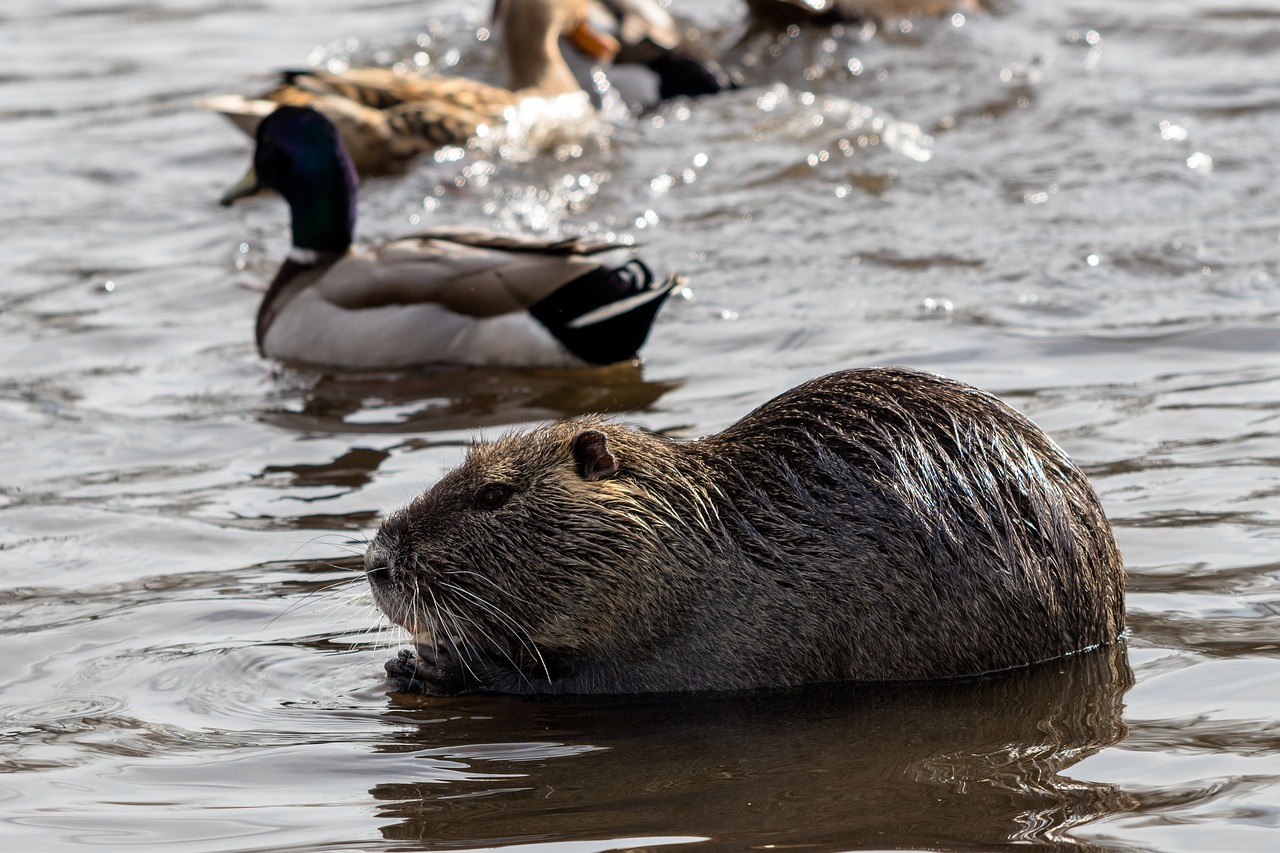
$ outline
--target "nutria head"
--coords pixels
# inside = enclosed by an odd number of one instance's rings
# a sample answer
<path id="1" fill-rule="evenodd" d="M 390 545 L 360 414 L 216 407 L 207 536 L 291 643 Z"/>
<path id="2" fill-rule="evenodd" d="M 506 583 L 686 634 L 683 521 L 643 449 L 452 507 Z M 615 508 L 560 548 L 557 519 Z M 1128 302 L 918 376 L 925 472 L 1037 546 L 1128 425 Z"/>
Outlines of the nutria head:
<path id="1" fill-rule="evenodd" d="M 410 631 L 419 647 L 444 647 L 543 666 L 542 655 L 606 654 L 624 659 L 647 652 L 672 627 L 684 586 L 672 571 L 692 562 L 679 543 L 694 539 L 671 528 L 707 522 L 706 496 L 693 485 L 679 444 L 590 417 L 559 423 L 473 447 L 464 463 L 385 521 L 366 554 L 366 566 L 376 602 L 387 616 Z"/>

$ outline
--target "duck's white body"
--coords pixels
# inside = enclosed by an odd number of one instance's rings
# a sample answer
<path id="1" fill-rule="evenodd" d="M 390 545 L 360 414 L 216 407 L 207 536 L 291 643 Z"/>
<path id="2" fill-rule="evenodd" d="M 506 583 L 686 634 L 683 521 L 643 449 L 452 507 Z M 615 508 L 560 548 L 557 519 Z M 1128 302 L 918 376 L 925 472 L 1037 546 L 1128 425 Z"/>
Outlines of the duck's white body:
<path id="1" fill-rule="evenodd" d="M 436 364 L 519 367 L 581 367 L 593 362 L 574 353 L 549 327 L 574 330 L 606 322 L 666 298 L 676 280 L 602 301 L 599 295 L 617 273 L 613 266 L 628 249 L 576 241 L 551 241 L 443 227 L 370 250 L 351 250 L 335 259 L 295 250 L 264 298 L 257 324 L 262 355 L 283 360 L 355 370 L 390 369 Z M 538 310 L 563 289 L 591 280 L 581 300 L 568 297 L 552 318 Z"/>
<path id="2" fill-rule="evenodd" d="M 326 299 L 319 290 L 312 288 L 298 294 L 265 332 L 261 345 L 262 353 L 271 358 L 355 370 L 393 369 L 434 364 L 524 367 L 583 367 L 586 363 L 569 352 L 543 325 L 525 311 L 486 318 L 471 317 L 448 310 L 439 304 L 389 305 L 355 310 L 343 308 Z"/>

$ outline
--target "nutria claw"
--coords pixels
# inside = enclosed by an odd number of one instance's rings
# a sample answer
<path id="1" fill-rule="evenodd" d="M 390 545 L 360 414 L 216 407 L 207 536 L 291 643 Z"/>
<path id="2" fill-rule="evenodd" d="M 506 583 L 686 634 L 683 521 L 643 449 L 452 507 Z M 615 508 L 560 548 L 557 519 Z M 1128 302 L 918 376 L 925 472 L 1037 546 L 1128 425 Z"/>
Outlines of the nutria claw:
<path id="1" fill-rule="evenodd" d="M 392 692 L 420 692 L 416 683 L 416 662 L 413 650 L 401 649 L 394 659 L 387 661 L 384 667 L 387 674 L 387 680 Z"/>
<path id="2" fill-rule="evenodd" d="M 420 655 L 409 649 L 401 649 L 396 657 L 385 664 L 388 684 L 392 692 L 443 696 L 468 692 L 464 671 L 454 654 L 446 646 L 435 646 L 428 655 Z"/>

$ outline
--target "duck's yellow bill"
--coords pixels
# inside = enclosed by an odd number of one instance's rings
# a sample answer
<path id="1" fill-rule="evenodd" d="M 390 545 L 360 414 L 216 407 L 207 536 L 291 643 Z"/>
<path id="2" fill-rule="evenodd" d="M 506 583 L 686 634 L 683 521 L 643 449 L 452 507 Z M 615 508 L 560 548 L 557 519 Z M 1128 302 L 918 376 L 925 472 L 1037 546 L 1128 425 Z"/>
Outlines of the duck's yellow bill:
<path id="1" fill-rule="evenodd" d="M 578 24 L 575 28 L 566 34 L 566 38 L 580 51 L 594 59 L 602 62 L 611 60 L 620 50 L 620 43 L 614 38 L 593 28 L 584 20 Z"/>
<path id="2" fill-rule="evenodd" d="M 237 200 L 257 194 L 263 189 L 259 184 L 255 169 L 252 164 L 242 178 L 224 193 L 220 200 L 221 205 L 228 206 Z"/>

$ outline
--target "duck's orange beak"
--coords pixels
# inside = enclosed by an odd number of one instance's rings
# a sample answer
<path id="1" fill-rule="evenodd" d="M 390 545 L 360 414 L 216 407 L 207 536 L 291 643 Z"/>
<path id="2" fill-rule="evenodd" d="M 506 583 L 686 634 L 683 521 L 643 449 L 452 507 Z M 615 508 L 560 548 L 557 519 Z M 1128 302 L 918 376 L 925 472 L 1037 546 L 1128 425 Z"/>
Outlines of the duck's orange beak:
<path id="1" fill-rule="evenodd" d="M 600 62 L 606 62 L 612 59 L 620 49 L 620 44 L 616 39 L 591 27 L 587 21 L 583 20 L 576 27 L 566 34 L 566 38 L 581 52 Z"/>

